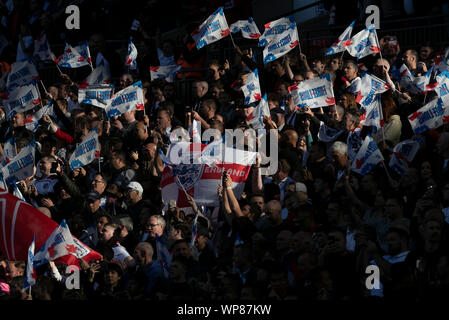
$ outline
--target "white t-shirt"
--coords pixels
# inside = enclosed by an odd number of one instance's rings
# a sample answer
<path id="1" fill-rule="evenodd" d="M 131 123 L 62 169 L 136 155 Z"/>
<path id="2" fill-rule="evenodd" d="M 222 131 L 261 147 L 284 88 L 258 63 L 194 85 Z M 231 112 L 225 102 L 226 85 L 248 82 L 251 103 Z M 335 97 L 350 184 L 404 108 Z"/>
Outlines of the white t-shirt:
<path id="1" fill-rule="evenodd" d="M 114 256 L 113 259 L 115 260 L 124 262 L 126 258 L 130 256 L 130 255 L 124 247 L 119 244 L 117 246 L 113 247 Z"/>

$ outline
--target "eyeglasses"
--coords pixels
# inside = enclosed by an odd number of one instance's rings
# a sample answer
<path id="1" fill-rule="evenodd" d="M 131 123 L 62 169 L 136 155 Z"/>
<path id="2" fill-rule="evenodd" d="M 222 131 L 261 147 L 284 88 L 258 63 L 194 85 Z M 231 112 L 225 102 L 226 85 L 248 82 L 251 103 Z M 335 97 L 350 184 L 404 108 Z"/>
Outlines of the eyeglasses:
<path id="1" fill-rule="evenodd" d="M 161 224 L 158 224 L 160 223 L 156 224 L 148 224 L 147 227 L 149 227 L 153 228 Z"/>
<path id="2" fill-rule="evenodd" d="M 104 183 L 104 181 L 102 180 L 93 180 L 92 183 Z"/>

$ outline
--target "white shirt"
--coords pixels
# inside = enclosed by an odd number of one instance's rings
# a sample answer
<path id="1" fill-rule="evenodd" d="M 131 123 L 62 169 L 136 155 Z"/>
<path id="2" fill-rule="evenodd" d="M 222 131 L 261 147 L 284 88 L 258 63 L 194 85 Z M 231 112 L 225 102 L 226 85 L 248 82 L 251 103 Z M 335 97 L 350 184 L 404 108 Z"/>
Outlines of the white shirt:
<path id="1" fill-rule="evenodd" d="M 130 256 L 130 255 L 124 247 L 119 244 L 117 246 L 113 247 L 114 257 L 113 259 L 115 260 L 124 262 L 126 258 Z"/>

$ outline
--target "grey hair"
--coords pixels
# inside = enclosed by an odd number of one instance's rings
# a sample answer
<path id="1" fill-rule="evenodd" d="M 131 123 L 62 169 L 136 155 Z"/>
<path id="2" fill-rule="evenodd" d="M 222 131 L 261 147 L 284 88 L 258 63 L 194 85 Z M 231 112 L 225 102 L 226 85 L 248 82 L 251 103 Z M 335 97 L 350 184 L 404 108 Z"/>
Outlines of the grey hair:
<path id="1" fill-rule="evenodd" d="M 127 232 L 132 232 L 133 230 L 133 222 L 131 217 L 127 216 L 122 216 L 124 217 L 120 217 L 119 219 L 122 226 L 127 227 L 125 228 L 129 231 Z"/>
<path id="2" fill-rule="evenodd" d="M 331 153 L 336 152 L 337 152 L 342 155 L 347 154 L 348 150 L 348 148 L 346 144 L 340 141 L 337 141 L 333 143 L 331 147 Z"/>
<path id="3" fill-rule="evenodd" d="M 159 224 L 160 224 L 163 230 L 164 228 L 165 230 L 166 222 L 163 216 L 161 215 L 153 215 L 149 217 L 152 218 L 152 217 L 156 218 Z"/>

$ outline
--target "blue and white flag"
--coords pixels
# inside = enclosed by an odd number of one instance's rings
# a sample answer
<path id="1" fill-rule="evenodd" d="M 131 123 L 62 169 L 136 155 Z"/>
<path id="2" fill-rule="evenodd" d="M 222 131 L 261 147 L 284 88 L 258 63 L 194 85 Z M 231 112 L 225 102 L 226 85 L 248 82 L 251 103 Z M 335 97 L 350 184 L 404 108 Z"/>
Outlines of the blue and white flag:
<path id="1" fill-rule="evenodd" d="M 351 170 L 358 173 L 362 175 L 366 175 L 380 162 L 384 160 L 382 154 L 373 139 L 368 135 L 363 142 L 355 158 L 352 162 Z"/>
<path id="2" fill-rule="evenodd" d="M 402 141 L 395 146 L 393 150 L 393 154 L 390 159 L 389 164 L 390 168 L 392 169 L 401 176 L 403 176 L 409 168 L 409 167 L 415 156 L 419 150 L 421 145 L 419 140 L 408 139 L 403 141 Z"/>
<path id="3" fill-rule="evenodd" d="M 163 79 L 168 82 L 173 82 L 176 74 L 178 72 L 181 70 L 182 66 L 180 65 L 175 64 L 175 65 L 160 66 L 152 67 L 148 68 L 150 69 L 151 82 L 152 81 L 159 78 Z"/>
<path id="4" fill-rule="evenodd" d="M 271 62 L 286 54 L 294 48 L 299 45 L 299 39 L 296 24 L 293 25 L 296 27 L 287 29 L 285 32 L 271 37 L 269 42 L 263 51 L 263 56 L 264 64 Z"/>
<path id="5" fill-rule="evenodd" d="M 14 136 L 10 138 L 4 143 L 3 149 L 2 160 L 1 165 L 2 167 L 8 164 L 17 154 L 16 146 L 15 144 L 15 140 Z"/>
<path id="6" fill-rule="evenodd" d="M 306 106 L 310 108 L 316 108 L 326 106 L 335 105 L 335 100 L 330 72 L 325 74 L 318 77 L 306 80 L 296 85 L 290 86 L 288 89 L 292 96 L 293 96 L 294 102 L 297 107 L 302 107 Z"/>
<path id="7" fill-rule="evenodd" d="M 362 72 L 362 76 L 356 97 L 356 102 L 360 104 L 362 108 L 370 105 L 375 99 L 378 95 L 385 92 L 390 89 L 390 85 L 384 81 L 377 77 L 367 72 Z"/>
<path id="8" fill-rule="evenodd" d="M 416 94 L 421 94 L 433 89 L 437 84 L 430 85 L 430 82 L 432 73 L 432 69 L 428 70 L 424 75 L 420 76 L 413 76 L 407 66 L 403 64 L 400 69 L 401 80 L 400 83 L 401 87 L 411 93 Z"/>
<path id="9" fill-rule="evenodd" d="M 8 186 L 18 181 L 20 181 L 30 177 L 34 175 L 35 151 L 35 142 L 33 139 L 29 144 L 20 151 L 14 158 L 10 159 L 9 163 L 0 169 L 1 174 L 1 178 L 0 180 L 4 180 Z"/>
<path id="10" fill-rule="evenodd" d="M 29 116 L 25 118 L 24 122 L 25 126 L 26 129 L 30 131 L 35 132 L 39 126 L 39 121 L 43 116 L 45 114 L 52 115 L 53 113 L 53 101 L 50 101 L 48 104 L 41 108 L 32 115 Z"/>
<path id="11" fill-rule="evenodd" d="M 362 109 L 364 113 L 360 117 L 360 124 L 364 126 L 373 126 L 378 130 L 382 128 L 384 124 L 383 114 L 382 110 L 381 99 L 380 95 L 375 95 L 374 99 L 369 104 L 364 106 Z"/>
<path id="12" fill-rule="evenodd" d="M 380 52 L 380 46 L 377 39 L 376 30 L 374 25 L 372 25 L 366 28 L 355 35 L 349 40 L 345 42 L 345 47 L 348 52 L 351 56 L 356 57 L 359 59 L 372 54 Z"/>
<path id="13" fill-rule="evenodd" d="M 443 125 L 443 119 L 445 112 L 445 108 L 444 104 L 443 99 L 439 98 L 438 99 L 434 99 L 429 102 L 421 108 L 410 115 L 409 115 L 408 119 L 415 134 L 421 134 L 429 130 L 438 128 Z"/>
<path id="14" fill-rule="evenodd" d="M 128 50 L 127 55 L 125 59 L 125 64 L 128 68 L 132 70 L 136 70 L 137 68 L 137 62 L 136 60 L 138 52 L 136 47 L 132 41 L 132 37 L 131 36 L 128 45 Z"/>
<path id="15" fill-rule="evenodd" d="M 324 122 L 320 121 L 320 126 L 318 134 L 318 138 L 320 141 L 327 142 L 332 142 L 336 140 L 336 139 L 345 131 L 332 128 L 326 125 Z"/>
<path id="16" fill-rule="evenodd" d="M 282 34 L 288 30 L 296 30 L 296 22 L 293 15 L 292 16 L 284 17 L 270 22 L 264 25 L 265 29 L 261 37 L 259 37 L 259 41 L 258 46 L 263 47 L 267 46 L 273 39 L 277 38 Z"/>
<path id="17" fill-rule="evenodd" d="M 441 73 L 437 76 L 436 77 L 436 81 L 437 83 L 434 89 L 439 97 L 442 98 L 448 98 L 449 96 L 449 71 L 446 70 Z"/>
<path id="18" fill-rule="evenodd" d="M 256 69 L 250 73 L 246 79 L 245 83 L 241 88 L 242 91 L 245 97 L 244 102 L 245 105 L 248 105 L 254 102 L 260 101 L 262 97 L 261 95 L 261 91 L 258 73 L 258 69 Z"/>
<path id="19" fill-rule="evenodd" d="M 64 218 L 60 224 L 52 233 L 49 237 L 44 244 L 34 256 L 34 267 L 36 268 L 49 262 L 57 259 L 64 256 L 71 254 L 76 256 L 77 247 L 75 243 L 65 220 Z"/>
<path id="20" fill-rule="evenodd" d="M 110 102 L 112 98 L 114 87 L 109 85 L 98 85 L 94 86 L 90 86 L 86 88 L 79 88 L 78 93 L 78 102 L 81 104 L 88 104 L 96 106 L 105 109 Z"/>
<path id="21" fill-rule="evenodd" d="M 50 54 L 50 47 L 46 38 L 46 34 L 42 34 L 38 39 L 34 40 L 34 50 L 33 57 L 39 60 L 40 61 L 52 60 L 52 56 Z"/>
<path id="22" fill-rule="evenodd" d="M 26 268 L 25 280 L 24 285 L 22 291 L 23 292 L 25 291 L 32 286 L 35 285 L 37 276 L 34 267 L 34 261 L 35 243 L 35 239 L 33 236 L 33 240 L 30 245 L 28 251 L 28 256 Z"/>
<path id="23" fill-rule="evenodd" d="M 197 45 L 198 50 L 227 36 L 231 33 L 229 28 L 223 11 L 223 7 L 220 7 L 210 16 L 198 27 L 193 31 L 191 35 Z"/>
<path id="24" fill-rule="evenodd" d="M 432 65 L 432 69 L 433 69 L 438 73 L 446 71 L 449 71 L 449 47 L 442 51 L 435 53 L 435 57 L 433 60 Z"/>
<path id="25" fill-rule="evenodd" d="M 104 84 L 109 84 L 111 79 L 111 76 L 109 70 L 106 66 L 102 65 L 100 65 L 95 68 L 87 78 L 83 80 L 79 86 L 79 88 L 85 88 L 89 86 L 99 85 Z"/>
<path id="26" fill-rule="evenodd" d="M 32 109 L 41 103 L 41 99 L 39 90 L 37 85 L 34 80 L 26 85 L 12 89 L 12 91 L 4 93 L 3 98 L 3 104 L 8 121 L 14 114 L 25 112 Z"/>
<path id="27" fill-rule="evenodd" d="M 258 105 L 253 111 L 246 119 L 246 122 L 255 130 L 264 128 L 264 124 L 263 120 L 264 116 L 271 117 L 266 94 L 264 94 Z"/>
<path id="28" fill-rule="evenodd" d="M 98 127 L 96 127 L 91 130 L 83 140 L 77 147 L 72 154 L 69 160 L 69 164 L 71 171 L 91 163 L 95 159 L 100 157 L 100 144 L 98 138 Z"/>
<path id="29" fill-rule="evenodd" d="M 172 255 L 168 250 L 168 248 L 164 245 L 162 243 L 159 236 L 156 233 L 156 244 L 157 258 L 159 262 L 164 273 L 164 275 L 167 279 L 169 276 L 169 271 L 172 259 Z"/>
<path id="30" fill-rule="evenodd" d="M 347 45 L 348 45 L 355 22 L 354 20 L 338 38 L 336 42 L 334 42 L 332 46 L 326 51 L 325 56 L 330 55 L 338 53 L 345 51 Z"/>
<path id="31" fill-rule="evenodd" d="M 246 20 L 239 20 L 231 25 L 230 28 L 232 33 L 236 33 L 240 31 L 242 32 L 242 34 L 243 38 L 250 39 L 259 39 L 261 36 L 257 26 L 252 17 L 251 17 Z"/>
<path id="32" fill-rule="evenodd" d="M 110 102 L 106 108 L 106 112 L 109 119 L 115 116 L 118 116 L 126 112 L 136 110 L 144 110 L 144 100 L 142 87 L 142 83 L 143 82 L 139 81 L 127 87 L 114 94 L 111 99 Z"/>
<path id="33" fill-rule="evenodd" d="M 67 43 L 63 54 L 58 58 L 54 59 L 58 66 L 68 68 L 77 68 L 85 66 L 90 65 L 90 55 L 88 47 L 82 45 L 75 47 L 73 47 Z M 78 51 L 77 49 L 81 50 L 82 52 Z"/>
<path id="34" fill-rule="evenodd" d="M 29 84 L 32 80 L 39 81 L 39 76 L 37 70 L 35 66 L 32 62 L 28 61 L 20 61 L 14 62 L 11 66 L 11 70 L 7 78 L 6 87 L 9 92 L 16 88 L 25 85 Z"/>

